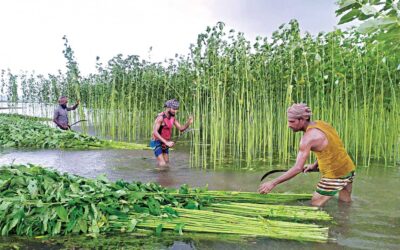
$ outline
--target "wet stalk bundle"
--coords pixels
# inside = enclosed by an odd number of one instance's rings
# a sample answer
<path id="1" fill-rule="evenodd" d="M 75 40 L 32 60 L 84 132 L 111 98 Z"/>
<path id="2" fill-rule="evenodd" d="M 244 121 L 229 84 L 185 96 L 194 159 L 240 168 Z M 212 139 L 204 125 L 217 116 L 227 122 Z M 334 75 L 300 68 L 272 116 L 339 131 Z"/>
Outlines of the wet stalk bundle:
<path id="1" fill-rule="evenodd" d="M 0 144 L 4 147 L 20 147 L 43 148 L 64 148 L 87 149 L 113 148 L 118 149 L 148 149 L 145 145 L 131 143 L 102 140 L 95 137 L 80 133 L 69 131 L 62 131 L 48 126 L 41 122 L 42 118 L 31 117 L 18 115 L 0 114 Z"/>
<path id="2" fill-rule="evenodd" d="M 326 213 L 312 208 L 291 206 L 278 206 L 236 203 L 221 204 L 214 200 L 212 196 L 199 196 L 203 191 L 191 188 L 192 197 L 180 195 L 187 187 L 172 192 L 154 183 L 128 182 L 123 181 L 109 182 L 104 176 L 100 176 L 96 179 L 89 179 L 65 173 L 61 174 L 55 171 L 32 165 L 13 165 L 0 167 L 0 229 L 1 235 L 13 234 L 30 236 L 41 235 L 64 235 L 81 233 L 95 235 L 110 232 L 134 232 L 139 229 L 153 229 L 158 235 L 164 229 L 173 230 L 181 234 L 185 232 L 228 234 L 243 236 L 255 236 L 307 241 L 324 242 L 328 241 L 328 228 L 314 224 L 298 222 L 328 221 L 332 219 Z"/>
<path id="3" fill-rule="evenodd" d="M 291 222 L 274 220 L 269 220 L 260 218 L 243 216 L 226 213 L 219 213 L 203 210 L 192 210 L 176 208 L 179 217 L 171 219 L 166 218 L 161 220 L 150 216 L 138 225 L 138 227 L 151 228 L 158 228 L 161 222 L 162 228 L 174 230 L 178 231 L 183 230 L 191 232 L 198 232 L 241 235 L 248 236 L 255 236 L 305 241 L 326 242 L 328 234 L 328 228 L 319 226 L 314 224 L 308 224 Z"/>
<path id="4" fill-rule="evenodd" d="M 221 213 L 239 215 L 243 216 L 254 217 L 261 216 L 267 218 L 272 218 L 281 220 L 298 221 L 329 221 L 333 219 L 326 213 L 322 211 L 315 207 L 298 206 L 278 205 L 269 205 L 249 203 L 233 203 L 219 203 L 213 204 L 205 208 L 207 210 Z"/>
<path id="5" fill-rule="evenodd" d="M 288 203 L 296 201 L 306 200 L 310 200 L 312 196 L 311 194 L 288 194 L 272 193 L 267 196 L 258 193 L 250 192 L 224 191 L 200 190 L 190 190 L 187 186 L 183 185 L 180 190 L 179 196 L 186 197 L 191 197 L 195 196 L 202 197 L 212 197 L 213 201 L 218 202 L 235 202 L 246 203 L 265 204 Z"/>

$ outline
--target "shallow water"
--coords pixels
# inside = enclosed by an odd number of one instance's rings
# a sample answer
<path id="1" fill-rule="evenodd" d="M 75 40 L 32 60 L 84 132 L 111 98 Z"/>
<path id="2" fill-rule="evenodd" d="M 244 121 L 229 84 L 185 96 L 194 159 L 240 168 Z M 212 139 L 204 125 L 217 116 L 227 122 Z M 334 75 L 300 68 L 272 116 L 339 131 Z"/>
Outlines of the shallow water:
<path id="1" fill-rule="evenodd" d="M 264 239 L 254 239 L 250 241 L 230 242 L 216 238 L 205 240 L 176 239 L 168 242 L 158 242 L 154 245 L 143 245 L 139 248 L 188 249 L 292 249 L 400 249 L 400 187 L 399 183 L 400 173 L 399 167 L 385 167 L 379 164 L 373 164 L 370 168 L 358 167 L 355 181 L 353 185 L 353 201 L 351 205 L 339 203 L 335 197 L 323 209 L 333 216 L 337 224 L 330 226 L 330 237 L 336 241 L 327 244 L 301 243 L 293 241 Z M 256 191 L 259 184 L 259 178 L 270 168 L 268 164 L 261 162 L 254 162 L 254 167 L 245 169 L 234 168 L 230 162 L 231 167 L 220 168 L 216 170 L 189 168 L 189 154 L 180 148 L 171 152 L 171 164 L 167 171 L 155 171 L 155 161 L 152 151 L 144 150 L 140 151 L 124 150 L 89 150 L 85 151 L 67 150 L 22 150 L 10 149 L 0 151 L 0 165 L 13 163 L 32 163 L 54 168 L 62 172 L 67 172 L 91 178 L 104 173 L 111 180 L 123 179 L 129 181 L 140 181 L 145 182 L 154 181 L 169 187 L 178 187 L 183 184 L 195 187 L 208 185 L 210 190 L 229 190 Z M 317 172 L 300 175 L 288 182 L 277 187 L 274 192 L 312 193 L 319 177 Z M 59 249 L 62 245 L 50 245 L 37 240 L 21 240 L 10 237 L 0 238 L 0 242 L 16 242 L 24 249 Z M 122 235 L 119 239 L 124 248 L 138 247 L 127 242 Z M 276 168 L 287 168 L 284 166 L 272 166 Z"/>

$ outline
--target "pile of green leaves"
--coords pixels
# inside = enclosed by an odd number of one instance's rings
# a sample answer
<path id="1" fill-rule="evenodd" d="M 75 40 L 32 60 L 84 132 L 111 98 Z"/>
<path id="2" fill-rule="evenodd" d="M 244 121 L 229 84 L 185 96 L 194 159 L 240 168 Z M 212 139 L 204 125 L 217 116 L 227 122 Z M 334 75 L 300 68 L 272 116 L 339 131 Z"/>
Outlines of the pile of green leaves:
<path id="1" fill-rule="evenodd" d="M 49 122 L 53 120 L 52 119 L 47 117 L 42 117 L 26 115 L 14 113 L 11 114 L 7 113 L 2 113 L 1 116 L 10 116 L 19 118 L 27 120 L 38 121 L 45 121 Z"/>
<path id="2" fill-rule="evenodd" d="M 0 229 L 1 235 L 15 234 L 20 235 L 53 235 L 75 233 L 90 233 L 95 235 L 99 233 L 118 230 L 133 231 L 138 221 L 127 216 L 132 213 L 137 213 L 165 217 L 178 216 L 173 207 L 197 209 L 210 201 L 206 198 L 186 197 L 174 196 L 164 188 L 157 184 L 136 182 L 129 183 L 124 181 L 110 182 L 104 176 L 100 176 L 96 179 L 88 179 L 64 173 L 60 173 L 34 165 L 13 165 L 0 168 Z"/>
<path id="3" fill-rule="evenodd" d="M 100 176 L 96 179 L 88 179 L 66 173 L 62 174 L 55 171 L 32 165 L 13 165 L 0 167 L 0 229 L 1 235 L 23 235 L 32 236 L 36 235 L 47 236 L 79 234 L 81 233 L 94 236 L 110 232 L 147 233 L 153 231 L 159 236 L 163 230 L 174 231 L 181 235 L 185 232 L 235 235 L 241 237 L 255 236 L 318 242 L 327 242 L 329 228 L 311 223 L 304 223 L 304 219 L 308 221 L 330 221 L 331 217 L 325 213 L 314 208 L 288 206 L 284 207 L 273 205 L 242 203 L 220 203 L 216 201 L 225 195 L 223 191 L 215 191 L 216 199 L 207 191 L 200 189 L 194 189 L 184 186 L 177 190 L 168 190 L 154 183 L 128 182 L 123 181 L 109 182 L 104 176 Z M 257 194 L 243 193 L 247 200 Z M 275 199 L 276 197 L 268 195 L 264 199 Z M 242 196 L 238 201 L 244 201 Z"/>
<path id="4" fill-rule="evenodd" d="M 30 117 L 20 115 L 8 114 L 0 114 L 0 144 L 4 147 L 17 147 L 46 148 L 66 148 L 83 149 L 106 148 L 131 149 L 144 149 L 148 148 L 144 145 L 122 142 L 118 142 L 98 139 L 98 138 L 84 134 L 71 131 L 64 131 L 54 128 L 52 128 L 42 123 L 40 118 Z"/>

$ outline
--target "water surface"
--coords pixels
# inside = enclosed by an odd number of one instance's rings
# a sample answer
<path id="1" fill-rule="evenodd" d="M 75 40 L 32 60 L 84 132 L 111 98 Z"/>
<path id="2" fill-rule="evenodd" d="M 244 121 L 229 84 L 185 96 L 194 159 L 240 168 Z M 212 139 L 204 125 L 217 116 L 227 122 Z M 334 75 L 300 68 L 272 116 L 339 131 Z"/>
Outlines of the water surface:
<path id="1" fill-rule="evenodd" d="M 249 241 L 230 242 L 216 238 L 208 239 L 182 239 L 178 238 L 166 242 L 161 240 L 155 245 L 147 245 L 143 243 L 140 248 L 188 249 L 334 249 L 400 249 L 400 187 L 399 183 L 400 171 L 398 167 L 385 167 L 379 164 L 373 164 L 368 169 L 359 165 L 353 188 L 353 201 L 350 205 L 337 202 L 337 198 L 332 199 L 323 209 L 333 216 L 337 224 L 330 226 L 330 237 L 336 241 L 326 244 L 304 243 L 292 241 L 264 239 L 253 239 Z M 32 163 L 54 168 L 62 172 L 67 172 L 91 178 L 104 173 L 111 180 L 123 179 L 127 181 L 157 182 L 164 186 L 173 187 L 178 187 L 183 184 L 187 184 L 192 187 L 203 187 L 207 185 L 212 190 L 257 191 L 260 177 L 270 168 L 270 164 L 255 161 L 252 168 L 240 169 L 231 160 L 228 167 L 214 169 L 201 169 L 189 167 L 189 154 L 184 150 L 178 149 L 171 152 L 171 163 L 168 171 L 155 171 L 155 161 L 152 151 L 146 150 L 87 150 L 83 151 L 69 150 L 28 150 L 4 149 L 0 151 L 0 165 L 12 163 Z M 301 175 L 277 187 L 274 192 L 312 193 L 319 178 L 318 173 L 301 174 Z M 43 243 L 39 240 L 16 240 L 12 237 L 2 237 L 0 242 L 16 242 L 26 249 L 58 249 L 64 245 L 52 245 Z M 122 236 L 117 239 L 119 246 L 132 247 L 138 247 Z M 274 168 L 287 168 L 288 166 L 274 166 Z"/>

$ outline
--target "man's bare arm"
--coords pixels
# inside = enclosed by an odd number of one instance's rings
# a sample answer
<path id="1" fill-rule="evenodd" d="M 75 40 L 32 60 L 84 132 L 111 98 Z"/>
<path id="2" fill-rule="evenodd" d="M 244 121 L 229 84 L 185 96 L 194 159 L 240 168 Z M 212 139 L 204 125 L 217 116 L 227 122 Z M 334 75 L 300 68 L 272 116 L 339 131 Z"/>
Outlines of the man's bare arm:
<path id="1" fill-rule="evenodd" d="M 58 111 L 56 110 L 54 113 L 53 118 L 53 122 L 58 126 L 64 128 L 64 126 L 63 126 L 60 124 L 59 124 L 57 120 L 59 115 Z"/>
<path id="2" fill-rule="evenodd" d="M 77 108 L 79 104 L 78 103 L 76 104 L 75 105 L 71 107 L 67 107 L 67 111 L 71 111 L 76 109 Z"/>
<path id="3" fill-rule="evenodd" d="M 305 173 L 315 169 L 318 169 L 318 162 L 317 160 L 312 164 L 308 164 L 304 167 L 303 172 Z"/>
<path id="4" fill-rule="evenodd" d="M 259 192 L 265 194 L 270 192 L 275 186 L 292 178 L 299 173 L 303 171 L 304 165 L 306 161 L 309 156 L 312 147 L 319 143 L 320 138 L 318 138 L 319 136 L 312 131 L 307 131 L 304 135 L 300 142 L 300 146 L 295 165 L 282 175 L 272 181 L 266 182 L 261 185 L 258 190 Z"/>
<path id="5" fill-rule="evenodd" d="M 154 123 L 153 130 L 153 134 L 156 138 L 157 139 L 164 143 L 165 144 L 167 144 L 167 140 L 166 140 L 162 137 L 161 136 L 158 131 L 159 131 L 160 128 L 163 121 L 163 118 L 160 116 L 158 116 L 155 121 Z"/>
<path id="6" fill-rule="evenodd" d="M 188 128 L 192 123 L 193 121 L 193 117 L 190 116 L 188 120 L 185 125 L 182 126 L 176 119 L 174 122 L 174 124 L 176 127 L 177 128 L 182 132 Z"/>
<path id="7" fill-rule="evenodd" d="M 272 181 L 275 186 L 292 178 L 303 171 L 304 165 L 307 160 L 307 159 L 310 154 L 311 148 L 309 141 L 305 141 L 307 142 L 301 142 L 295 165 L 282 175 Z"/>

